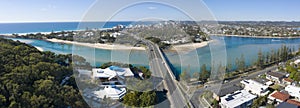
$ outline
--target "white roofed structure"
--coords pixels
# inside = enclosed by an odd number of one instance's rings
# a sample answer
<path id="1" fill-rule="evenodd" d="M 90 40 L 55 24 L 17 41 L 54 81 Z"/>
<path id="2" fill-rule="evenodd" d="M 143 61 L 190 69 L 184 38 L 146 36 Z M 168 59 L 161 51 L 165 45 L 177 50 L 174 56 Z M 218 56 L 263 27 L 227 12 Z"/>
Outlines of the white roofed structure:
<path id="1" fill-rule="evenodd" d="M 292 96 L 299 100 L 300 100 L 300 87 L 298 87 L 293 85 L 289 85 L 285 87 L 285 91 L 286 91 Z"/>
<path id="2" fill-rule="evenodd" d="M 223 108 L 243 108 L 250 107 L 253 101 L 257 96 L 252 94 L 245 90 L 239 90 L 241 91 L 237 91 L 231 94 L 228 94 L 222 97 L 221 98 L 220 106 Z"/>
<path id="3" fill-rule="evenodd" d="M 268 86 L 260 83 L 256 81 L 252 80 L 243 80 L 240 82 L 244 85 L 244 89 L 250 92 L 260 96 L 264 96 L 268 94 L 269 93 L 268 88 Z"/>

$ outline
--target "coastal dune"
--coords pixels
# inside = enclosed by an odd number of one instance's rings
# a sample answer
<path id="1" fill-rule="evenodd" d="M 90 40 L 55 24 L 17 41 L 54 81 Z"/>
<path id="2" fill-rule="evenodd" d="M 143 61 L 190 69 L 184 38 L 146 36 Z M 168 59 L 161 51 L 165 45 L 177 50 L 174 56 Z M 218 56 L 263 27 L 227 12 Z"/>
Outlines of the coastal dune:
<path id="1" fill-rule="evenodd" d="M 145 47 L 136 47 L 124 45 L 116 44 L 108 44 L 92 43 L 86 43 L 71 41 L 62 40 L 54 38 L 50 39 L 45 39 L 48 41 L 58 43 L 72 44 L 77 45 L 90 47 L 102 49 L 113 50 L 145 50 Z"/>
<path id="2" fill-rule="evenodd" d="M 174 45 L 173 48 L 172 46 L 170 50 L 173 51 L 191 51 L 196 49 L 199 48 L 207 46 L 209 42 L 212 42 L 210 41 L 203 41 L 205 42 L 197 43 L 191 43 L 179 45 Z"/>
<path id="3" fill-rule="evenodd" d="M 135 47 L 127 45 L 113 44 L 109 44 L 93 43 L 85 43 L 73 41 L 61 40 L 59 39 L 54 38 L 50 39 L 46 39 L 47 41 L 52 42 L 58 43 L 71 44 L 84 46 L 96 48 L 102 49 L 113 50 L 146 50 L 146 48 L 144 47 Z M 170 50 L 173 51 L 188 51 L 195 50 L 195 49 L 207 46 L 210 41 L 204 41 L 206 42 L 196 43 L 192 43 L 177 45 L 172 46 Z"/>

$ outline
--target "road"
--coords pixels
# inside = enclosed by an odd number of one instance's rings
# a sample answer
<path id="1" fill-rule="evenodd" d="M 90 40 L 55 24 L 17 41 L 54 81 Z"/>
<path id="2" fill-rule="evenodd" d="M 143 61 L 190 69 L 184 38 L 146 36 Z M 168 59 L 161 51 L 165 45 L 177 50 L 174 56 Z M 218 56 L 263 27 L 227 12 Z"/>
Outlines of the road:
<path id="1" fill-rule="evenodd" d="M 259 71 L 254 72 L 250 74 L 246 77 L 242 78 L 237 78 L 233 80 L 232 80 L 229 82 L 224 84 L 218 83 L 208 84 L 208 87 L 206 88 L 202 88 L 194 92 L 193 97 L 192 95 L 191 101 L 195 108 L 202 108 L 204 107 L 199 100 L 200 95 L 204 93 L 204 91 L 216 91 L 220 90 L 221 86 L 223 88 L 224 86 L 224 88 L 237 84 L 239 84 L 241 80 L 246 79 L 251 79 L 256 77 L 261 74 L 263 74 L 271 70 L 275 70 L 277 68 L 276 64 L 275 66 L 272 66 Z"/>
<path id="2" fill-rule="evenodd" d="M 151 42 L 146 42 L 149 51 L 148 51 L 150 63 L 150 70 L 153 70 L 150 72 L 153 72 L 153 76 L 158 76 L 163 77 L 163 82 L 162 82 L 165 88 L 168 92 L 167 94 L 168 96 L 169 102 L 170 100 L 171 106 L 169 107 L 176 108 L 182 108 L 187 107 L 187 102 L 185 98 L 182 93 L 178 87 L 176 83 L 175 78 L 173 75 L 173 72 L 167 72 L 169 71 L 166 66 L 167 65 L 162 55 L 161 54 L 160 50 L 157 45 L 156 45 Z M 169 74 L 172 73 L 172 75 Z"/>
<path id="3" fill-rule="evenodd" d="M 167 90 L 167 94 L 168 100 L 165 100 L 170 102 L 170 105 L 168 106 L 160 106 L 160 104 L 157 106 L 154 107 L 162 107 L 181 108 L 185 108 L 187 107 L 187 103 L 191 102 L 185 98 L 184 95 L 179 88 L 177 84 L 178 83 L 172 71 L 166 61 L 159 47 L 154 43 L 150 41 L 139 37 L 133 34 L 129 33 L 129 36 L 131 36 L 138 40 L 139 40 L 146 44 L 149 58 L 149 63 L 150 69 L 152 73 L 151 77 L 158 77 L 163 79 L 161 83 L 161 84 L 155 84 L 158 86 L 154 89 L 160 89 L 160 87 L 162 83 L 164 89 Z M 124 34 L 128 34 L 127 32 L 123 31 Z M 194 107 L 192 106 L 191 106 L 192 108 Z M 152 81 L 155 82 L 157 81 Z"/>

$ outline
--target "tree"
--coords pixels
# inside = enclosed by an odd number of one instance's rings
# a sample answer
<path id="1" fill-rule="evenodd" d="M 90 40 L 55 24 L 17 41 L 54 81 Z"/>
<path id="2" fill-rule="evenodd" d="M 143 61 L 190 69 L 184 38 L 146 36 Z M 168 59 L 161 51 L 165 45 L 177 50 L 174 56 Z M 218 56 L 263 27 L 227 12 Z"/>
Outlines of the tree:
<path id="1" fill-rule="evenodd" d="M 264 59 L 263 54 L 261 50 L 261 48 L 258 53 L 257 62 L 256 64 L 259 69 L 263 68 L 264 66 Z"/>
<path id="2" fill-rule="evenodd" d="M 244 71 L 246 67 L 245 59 L 243 53 L 239 59 L 237 57 L 236 61 L 236 65 L 238 70 L 240 71 Z"/>
<path id="3" fill-rule="evenodd" d="M 180 74 L 180 80 L 187 81 L 191 78 L 190 77 L 189 73 L 185 70 Z"/>
<path id="4" fill-rule="evenodd" d="M 208 70 L 207 69 L 205 64 L 204 63 L 201 67 L 201 71 L 199 76 L 199 80 L 201 81 L 205 81 L 204 82 L 209 78 L 210 74 Z"/>
<path id="5" fill-rule="evenodd" d="M 253 101 L 252 108 L 258 108 L 259 107 L 267 104 L 267 97 L 266 96 L 262 96 L 260 97 L 259 97 Z"/>

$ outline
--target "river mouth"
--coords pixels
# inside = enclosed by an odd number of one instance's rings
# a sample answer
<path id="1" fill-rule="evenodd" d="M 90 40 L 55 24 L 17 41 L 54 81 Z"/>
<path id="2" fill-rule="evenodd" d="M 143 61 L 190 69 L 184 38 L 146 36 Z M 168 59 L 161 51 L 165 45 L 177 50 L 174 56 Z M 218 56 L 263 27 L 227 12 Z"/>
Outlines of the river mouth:
<path id="1" fill-rule="evenodd" d="M 72 52 L 76 52 L 76 54 L 84 57 L 89 62 L 94 66 L 99 66 L 104 63 L 112 61 L 119 60 L 116 62 L 120 62 L 129 63 L 138 66 L 147 66 L 148 68 L 149 63 L 147 53 L 144 51 L 137 50 L 123 51 L 114 51 L 103 49 L 98 49 L 92 48 L 85 46 L 74 45 L 68 44 L 55 43 L 42 40 L 30 39 L 12 38 L 8 38 L 16 41 L 17 40 L 40 48 L 46 51 L 50 51 L 54 52 L 58 54 L 72 54 Z M 283 44 L 295 50 L 298 50 L 300 44 L 300 38 L 283 38 L 279 40 L 281 41 L 276 41 L 272 38 L 260 38 L 240 37 L 232 36 L 234 37 L 226 36 L 212 36 L 212 39 L 215 40 L 224 39 L 226 51 L 226 55 L 227 64 L 230 63 L 234 64 L 235 60 L 244 54 L 245 58 L 246 65 L 250 65 L 252 63 L 256 60 L 258 51 L 260 50 L 264 52 L 269 52 L 272 50 L 276 50 L 282 47 Z M 165 55 L 173 66 L 176 73 L 173 74 L 179 75 L 183 70 L 188 71 L 191 73 L 200 72 L 200 66 L 204 64 L 209 68 L 213 62 L 211 59 L 211 53 L 210 46 L 208 45 L 197 49 L 193 52 L 187 52 L 179 56 L 176 51 L 165 51 Z M 193 61 L 195 58 L 196 55 L 200 63 L 182 63 L 182 61 Z M 73 51 L 77 49 L 79 51 Z M 126 58 L 128 59 L 121 59 Z"/>

